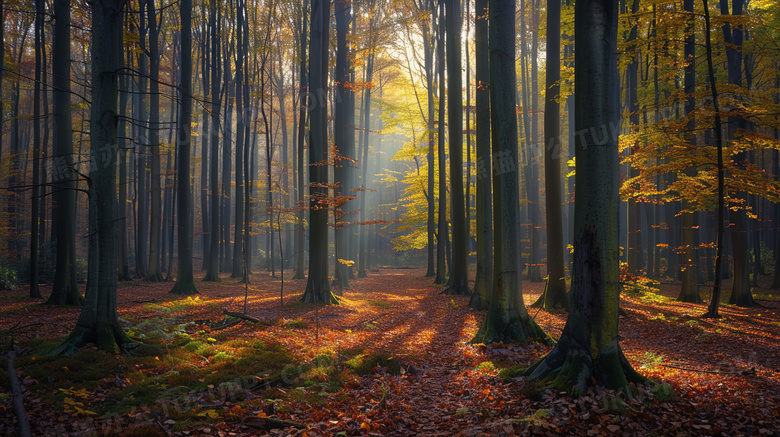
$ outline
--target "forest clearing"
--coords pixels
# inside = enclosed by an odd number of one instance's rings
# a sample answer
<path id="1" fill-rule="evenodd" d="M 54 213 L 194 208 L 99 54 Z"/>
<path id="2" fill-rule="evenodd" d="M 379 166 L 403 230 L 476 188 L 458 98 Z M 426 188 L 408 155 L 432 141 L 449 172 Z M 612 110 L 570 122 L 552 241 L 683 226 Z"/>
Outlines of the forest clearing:
<path id="1" fill-rule="evenodd" d="M 551 349 L 538 343 L 469 345 L 485 314 L 469 308 L 467 296 L 446 296 L 424 276 L 424 269 L 382 269 L 352 283 L 352 289 L 343 291 L 341 304 L 324 307 L 299 303 L 305 280 L 286 280 L 285 306 L 280 309 L 279 278 L 253 274 L 246 313 L 260 321 L 255 323 L 225 316 L 222 310 L 243 313 L 244 286 L 231 281 L 199 286 L 201 294 L 193 299 L 167 294 L 167 284 L 123 282 L 118 289 L 119 313 L 125 327 L 145 344 L 120 357 L 89 347 L 64 360 L 44 356 L 64 339 L 78 316 L 78 308 L 51 308 L 27 298 L 22 290 L 0 294 L 0 331 L 7 342 L 10 328 L 27 353 L 16 360 L 34 435 L 160 436 L 297 435 L 636 435 L 776 435 L 780 430 L 780 342 L 780 302 L 776 294 L 758 295 L 762 308 L 723 307 L 721 320 L 701 320 L 705 305 L 674 302 L 680 284 L 656 285 L 657 289 L 622 293 L 620 325 L 621 344 L 630 362 L 653 382 L 637 388 L 633 398 L 607 389 L 591 390 L 579 397 L 540 388 L 517 374 Z M 557 337 L 565 324 L 566 313 L 530 310 L 542 328 Z M 0 435 L 15 435 L 9 393 L 2 392 Z M 524 282 L 524 297 L 529 306 L 543 291 L 544 284 Z M 9 375 L 0 372 L 4 387 Z M 265 422 L 264 417 L 288 422 Z"/>
<path id="2" fill-rule="evenodd" d="M 0 434 L 18 436 L 315 436 L 500 435 L 755 436 L 780 434 L 780 73 L 780 8 L 769 0 L 0 0 L 0 412 Z"/>

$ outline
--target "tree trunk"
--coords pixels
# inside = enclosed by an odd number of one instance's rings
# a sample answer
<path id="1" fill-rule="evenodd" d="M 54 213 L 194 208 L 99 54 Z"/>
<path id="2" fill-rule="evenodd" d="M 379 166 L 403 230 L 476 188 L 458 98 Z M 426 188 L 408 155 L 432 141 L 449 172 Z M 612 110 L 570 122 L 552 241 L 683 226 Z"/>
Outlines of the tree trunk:
<path id="1" fill-rule="evenodd" d="M 542 245 L 540 230 L 542 226 L 539 181 L 539 166 L 536 158 L 539 156 L 538 129 L 538 54 L 539 10 L 536 3 L 541 0 L 531 0 L 532 10 L 532 29 L 530 87 L 527 92 L 524 86 L 524 93 L 529 92 L 531 97 L 529 120 L 530 118 L 530 131 L 527 136 L 530 140 L 527 145 L 529 152 L 527 163 L 527 170 L 525 179 L 528 196 L 528 201 L 527 205 L 529 221 L 530 244 L 528 268 L 528 279 L 532 282 L 542 282 L 543 278 L 541 274 L 542 258 L 540 252 Z"/>
<path id="2" fill-rule="evenodd" d="M 47 303 L 58 305 L 80 305 L 84 302 L 77 288 L 75 259 L 76 239 L 76 175 L 74 171 L 73 140 L 72 130 L 70 64 L 71 55 L 70 32 L 70 0 L 55 0 L 54 5 L 55 23 L 54 28 L 53 71 L 54 106 L 56 130 L 56 142 L 54 148 L 54 162 L 52 171 L 54 187 L 54 199 L 57 211 L 55 225 L 57 237 L 57 254 L 54 284 Z"/>
<path id="3" fill-rule="evenodd" d="M 545 136 L 544 145 L 547 236 L 547 257 L 548 277 L 547 288 L 538 303 L 542 308 L 551 309 L 557 306 L 568 309 L 568 301 L 564 262 L 563 220 L 561 192 L 562 188 L 560 169 L 561 163 L 560 106 L 558 101 L 560 90 L 560 28 L 561 0 L 547 0 L 547 44 L 544 124 Z"/>
<path id="4" fill-rule="evenodd" d="M 39 198 L 40 194 L 40 161 L 41 151 L 40 124 L 41 112 L 40 103 L 42 91 L 41 87 L 42 69 L 42 47 L 45 43 L 44 34 L 44 21 L 45 5 L 42 0 L 35 0 L 35 6 L 36 10 L 35 19 L 35 80 L 33 100 L 33 133 L 34 137 L 33 152 L 33 178 L 31 204 L 30 280 L 30 298 L 38 299 L 42 298 L 39 288 L 39 236 L 39 223 L 41 216 L 39 208 L 40 204 Z"/>
<path id="5" fill-rule="evenodd" d="M 139 2 L 139 44 L 138 65 L 139 73 L 138 77 L 133 118 L 137 121 L 135 139 L 136 164 L 135 168 L 136 190 L 136 228 L 135 237 L 136 265 L 136 274 L 141 278 L 147 277 L 149 224 L 149 196 L 147 187 L 148 167 L 147 163 L 148 159 L 146 152 L 150 139 L 146 113 L 147 77 L 147 59 L 146 52 L 147 18 L 146 9 L 143 3 Z"/>
<path id="6" fill-rule="evenodd" d="M 243 246 L 244 238 L 244 184 L 243 163 L 244 147 L 248 147 L 244 137 L 245 126 L 251 119 L 247 117 L 243 99 L 244 75 L 244 61 L 245 53 L 248 48 L 244 46 L 243 30 L 245 15 L 245 2 L 240 1 L 236 13 L 236 48 L 237 56 L 235 62 L 235 91 L 237 123 L 235 147 L 236 165 L 235 180 L 236 188 L 235 195 L 234 240 L 231 277 L 236 278 L 248 279 L 244 267 L 244 250 Z"/>
<path id="7" fill-rule="evenodd" d="M 201 269 L 206 270 L 210 263 L 210 243 L 211 239 L 210 218 L 209 191 L 208 187 L 209 181 L 209 124 L 208 111 L 203 110 L 202 113 L 201 153 L 200 203 L 201 209 L 201 240 L 202 262 Z M 202 69 L 202 93 L 205 97 L 209 95 L 209 84 L 210 66 L 208 48 L 209 48 L 210 34 L 208 26 L 208 22 L 204 13 L 203 22 L 203 41 L 201 45 Z"/>
<path id="8" fill-rule="evenodd" d="M 129 261 L 128 236 L 128 223 L 127 219 L 128 211 L 127 205 L 128 195 L 128 190 L 127 157 L 128 151 L 126 139 L 127 135 L 127 104 L 130 95 L 129 90 L 130 80 L 125 74 L 120 78 L 119 99 L 118 151 L 117 162 L 119 169 L 118 204 L 117 214 L 118 222 L 118 281 L 129 281 L 133 279 L 130 274 Z M 124 65 L 131 62 L 130 53 L 128 49 L 126 53 L 127 59 L 123 56 L 122 61 Z"/>
<path id="9" fill-rule="evenodd" d="M 305 223 L 304 189 L 305 171 L 305 155 L 304 150 L 309 98 L 308 80 L 306 72 L 306 39 L 308 23 L 307 16 L 308 0 L 304 0 L 301 12 L 300 45 L 300 64 L 299 79 L 300 89 L 297 143 L 297 200 L 296 209 L 295 270 L 293 279 L 305 279 L 304 271 Z"/>
<path id="10" fill-rule="evenodd" d="M 162 212 L 162 203 L 160 152 L 160 113 L 159 80 L 160 59 L 159 48 L 159 33 L 154 0 L 147 0 L 146 3 L 149 26 L 150 92 L 150 111 L 149 116 L 150 146 L 150 169 L 151 173 L 150 192 L 150 233 L 148 266 L 145 281 L 159 282 L 164 280 L 161 269 L 160 239 Z"/>
<path id="11" fill-rule="evenodd" d="M 328 64 L 330 11 L 329 2 L 321 0 L 311 0 L 311 31 L 309 57 L 310 123 L 309 159 L 311 232 L 309 256 L 309 272 L 306 289 L 302 298 L 304 302 L 319 304 L 337 304 L 338 300 L 330 290 L 327 270 L 328 258 L 328 211 L 326 201 L 328 194 L 325 187 L 328 182 L 328 166 L 326 165 L 328 156 L 327 111 Z"/>
<path id="12" fill-rule="evenodd" d="M 570 312 L 560 340 L 549 354 L 525 371 L 530 379 L 544 381 L 557 390 L 584 393 L 594 379 L 597 384 L 631 393 L 629 383 L 644 381 L 643 377 L 636 373 L 625 358 L 618 343 L 618 321 L 620 288 L 618 248 L 619 176 L 618 150 L 619 84 L 617 60 L 618 0 L 589 0 L 575 3 L 575 55 L 576 131 L 585 132 L 576 145 L 576 188 L 574 238 L 574 265 Z"/>
<path id="13" fill-rule="evenodd" d="M 362 156 L 359 163 L 362 173 L 361 181 L 363 190 L 360 196 L 360 223 L 358 230 L 360 237 L 359 254 L 358 277 L 367 277 L 366 271 L 369 267 L 367 262 L 369 232 L 366 223 L 367 217 L 366 210 L 368 179 L 368 157 L 371 122 L 371 114 L 372 84 L 374 71 L 376 36 L 376 19 L 372 16 L 369 25 L 369 53 L 365 73 L 365 80 L 366 84 L 363 109 Z M 425 277 L 433 277 L 435 273 L 433 265 L 433 200 L 432 196 L 433 190 L 433 143 L 432 122 L 433 102 L 429 100 L 428 134 L 429 148 L 428 154 L 429 164 L 428 189 L 428 270 Z M 427 54 L 426 63 L 426 79 L 428 83 L 428 90 L 429 98 L 432 94 L 432 70 L 431 57 L 432 47 L 426 46 L 425 50 Z M 424 27 L 424 40 L 431 44 L 428 28 Z M 373 10 L 372 14 L 378 11 Z"/>
<path id="14" fill-rule="evenodd" d="M 490 94 L 492 150 L 498 166 L 493 173 L 493 203 L 494 247 L 495 259 L 491 297 L 487 316 L 481 329 L 472 341 L 481 343 L 517 341 L 524 344 L 529 340 L 537 339 L 546 343 L 552 343 L 550 339 L 527 313 L 522 294 L 522 283 L 519 214 L 519 176 L 517 119 L 515 114 L 516 90 L 515 51 L 515 2 L 490 0 L 489 7 Z"/>
<path id="15" fill-rule="evenodd" d="M 450 156 L 451 215 L 452 227 L 452 259 L 451 276 L 447 294 L 471 294 L 468 281 L 468 237 L 464 202 L 463 163 L 463 116 L 461 62 L 461 15 L 460 0 L 445 0 L 445 6 L 446 10 L 447 46 L 446 64 L 447 62 L 448 140 Z"/>
<path id="16" fill-rule="evenodd" d="M 477 250 L 475 286 L 470 303 L 471 308 L 480 310 L 488 307 L 489 303 L 492 284 L 493 262 L 493 218 L 492 214 L 491 189 L 492 162 L 490 148 L 491 144 L 490 119 L 490 81 L 488 37 L 488 0 L 475 0 L 475 77 L 476 85 L 475 107 L 477 168 L 476 193 L 476 226 Z"/>
<path id="17" fill-rule="evenodd" d="M 349 289 L 348 263 L 351 258 L 349 243 L 348 208 L 349 185 L 348 176 L 352 164 L 347 161 L 350 152 L 349 147 L 348 130 L 352 136 L 351 142 L 354 146 L 354 129 L 350 130 L 347 126 L 350 96 L 348 56 L 347 37 L 351 16 L 350 12 L 351 0 L 338 0 L 334 3 L 337 39 L 335 74 L 336 95 L 335 108 L 334 133 L 335 159 L 334 164 L 335 242 L 336 259 L 335 268 L 335 278 L 341 289 Z"/>
<path id="18" fill-rule="evenodd" d="M 751 293 L 750 276 L 750 266 L 748 236 L 750 232 L 750 224 L 746 212 L 743 208 L 747 206 L 747 192 L 737 192 L 735 197 L 743 201 L 744 206 L 739 209 L 730 209 L 728 213 L 730 219 L 734 224 L 731 228 L 730 232 L 734 262 L 734 275 L 729 303 L 744 307 L 750 307 L 756 305 Z M 730 25 L 727 21 L 722 27 L 726 48 L 729 84 L 742 86 L 742 63 L 743 31 L 741 25 L 735 25 L 732 30 Z M 734 140 L 737 128 L 745 129 L 745 119 L 738 115 L 730 115 L 728 126 L 728 138 Z M 738 167 L 745 168 L 748 153 L 743 151 L 734 155 L 733 160 Z M 732 16 L 742 16 L 744 0 L 732 0 Z M 721 15 L 728 15 L 728 0 L 720 0 Z"/>
<path id="19" fill-rule="evenodd" d="M 437 252 L 436 275 L 434 283 L 443 285 L 447 283 L 446 256 L 446 247 L 448 243 L 449 233 L 447 222 L 447 177 L 445 155 L 445 126 L 444 122 L 446 101 L 444 68 L 445 58 L 445 43 L 443 2 L 439 2 L 440 7 L 432 14 L 432 20 L 438 24 L 437 52 L 439 93 L 437 150 L 439 179 L 438 190 L 439 199 L 438 204 L 437 239 Z"/>
<path id="20" fill-rule="evenodd" d="M 76 326 L 67 339 L 52 354 L 71 354 L 88 343 L 95 343 L 99 349 L 115 352 L 128 347 L 133 342 L 123 330 L 118 321 L 116 291 L 116 252 L 115 233 L 116 229 L 115 208 L 117 200 L 116 185 L 117 109 L 117 79 L 122 49 L 122 0 L 97 0 L 92 2 L 92 19 L 91 64 L 92 68 L 91 131 L 92 143 L 104 146 L 91 148 L 90 193 L 90 223 L 95 225 L 90 239 L 90 280 L 85 303 Z"/>
<path id="21" fill-rule="evenodd" d="M 721 273 L 723 244 L 725 205 L 723 153 L 724 143 L 717 88 L 713 63 L 711 36 L 712 29 L 710 20 L 708 0 L 703 0 L 705 23 L 705 45 L 710 89 L 712 97 L 715 121 L 715 139 L 717 150 L 718 207 L 717 212 L 717 223 L 715 269 L 715 279 L 708 309 L 704 316 L 710 318 L 719 318 L 718 310 L 722 291 L 721 286 L 722 277 Z"/>
<path id="22" fill-rule="evenodd" d="M 628 229 L 627 242 L 627 259 L 629 271 L 635 274 L 641 274 L 644 269 L 644 260 L 642 243 L 640 203 L 633 199 L 629 199 L 627 206 L 628 217 L 627 224 Z M 639 55 L 637 51 L 637 25 L 635 17 L 632 21 L 627 42 L 629 46 L 628 50 L 634 55 L 627 68 L 627 90 L 626 95 L 629 114 L 629 127 L 634 131 L 639 130 L 638 80 Z M 639 0 L 633 0 L 631 8 L 631 14 L 637 14 L 639 10 Z M 639 169 L 634 166 L 630 166 L 629 173 L 630 177 L 639 177 Z M 633 146 L 630 153 L 635 153 L 639 146 L 638 140 Z"/>
<path id="23" fill-rule="evenodd" d="M 0 27 L 0 91 L 2 87 L 5 66 L 5 32 L 4 34 L 5 27 L 4 25 Z M 4 111 L 0 109 L 0 162 L 2 162 L 3 129 L 2 128 L 4 120 Z M 0 0 L 0 23 L 5 23 L 5 19 L 4 0 Z"/>
<path id="24" fill-rule="evenodd" d="M 192 0 L 181 0 L 180 7 L 181 33 L 181 64 L 180 85 L 181 113 L 177 135 L 178 156 L 177 161 L 177 188 L 178 192 L 177 207 L 179 212 L 178 227 L 178 269 L 176 277 L 176 283 L 170 293 L 188 295 L 197 293 L 194 283 L 193 261 L 193 199 L 190 178 L 191 173 L 190 158 L 192 141 L 191 128 L 193 108 L 192 63 Z"/>
<path id="25" fill-rule="evenodd" d="M 210 203 L 211 225 L 210 233 L 209 261 L 206 275 L 203 280 L 209 282 L 220 282 L 219 273 L 219 235 L 221 214 L 220 205 L 219 178 L 219 142 L 220 120 L 220 95 L 221 71 L 219 62 L 220 58 L 220 36 L 218 30 L 218 21 L 220 17 L 216 3 L 209 3 L 209 21 L 211 45 L 211 122 L 210 167 L 209 172 L 211 205 Z"/>
<path id="26" fill-rule="evenodd" d="M 233 33 L 231 30 L 230 37 L 225 47 L 223 59 L 223 93 L 225 97 L 224 114 L 224 122 L 222 142 L 222 163 L 221 206 L 219 210 L 221 215 L 219 236 L 220 242 L 220 272 L 228 272 L 232 267 L 232 256 L 230 242 L 231 192 L 232 173 L 233 115 L 233 102 L 235 98 L 234 88 L 232 86 L 232 72 L 230 61 L 233 57 Z M 225 21 L 230 22 L 229 18 Z"/>

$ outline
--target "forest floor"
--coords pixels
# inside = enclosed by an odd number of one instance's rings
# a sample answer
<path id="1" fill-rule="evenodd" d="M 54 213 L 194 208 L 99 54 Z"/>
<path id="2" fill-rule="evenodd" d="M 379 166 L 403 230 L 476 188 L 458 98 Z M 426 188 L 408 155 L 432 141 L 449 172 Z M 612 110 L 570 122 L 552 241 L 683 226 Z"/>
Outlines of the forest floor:
<path id="1" fill-rule="evenodd" d="M 701 320 L 705 305 L 674 303 L 679 284 L 660 284 L 621 295 L 620 343 L 631 364 L 655 383 L 637 387 L 632 396 L 605 390 L 592 390 L 580 397 L 536 387 L 515 375 L 551 349 L 539 344 L 469 345 L 486 313 L 468 308 L 468 297 L 444 295 L 420 269 L 387 269 L 372 270 L 367 278 L 353 280 L 338 306 L 318 307 L 299 303 L 306 281 L 285 279 L 284 306 L 280 306 L 280 279 L 257 273 L 248 290 L 248 314 L 260 321 L 255 323 L 226 316 L 223 311 L 243 312 L 245 287 L 224 276 L 222 283 L 197 283 L 200 294 L 187 299 L 168 294 L 172 283 L 127 282 L 119 285 L 118 302 L 121 321 L 130 334 L 144 343 L 122 357 L 87 348 L 66 359 L 45 356 L 72 330 L 80 309 L 47 307 L 26 297 L 27 289 L 0 292 L 0 335 L 5 349 L 12 334 L 23 354 L 15 362 L 33 435 L 143 436 L 356 435 L 761 435 L 780 435 L 780 301 L 765 289 L 757 289 L 762 307 L 745 309 L 723 304 L 719 320 Z M 16 435 L 7 370 L 0 371 L 0 435 Z M 558 337 L 565 323 L 566 313 L 528 310 L 551 336 Z M 524 298 L 529 305 L 542 293 L 544 284 L 524 282 Z"/>

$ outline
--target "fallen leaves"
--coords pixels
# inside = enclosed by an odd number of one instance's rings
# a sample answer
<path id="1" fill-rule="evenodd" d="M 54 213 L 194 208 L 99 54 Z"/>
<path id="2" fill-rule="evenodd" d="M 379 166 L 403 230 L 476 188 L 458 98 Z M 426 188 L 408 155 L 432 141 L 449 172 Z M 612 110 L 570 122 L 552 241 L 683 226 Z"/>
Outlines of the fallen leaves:
<path id="1" fill-rule="evenodd" d="M 506 344 L 468 345 L 485 316 L 468 308 L 468 297 L 442 297 L 421 270 L 385 270 L 357 280 L 344 293 L 342 305 L 319 308 L 295 303 L 306 280 L 290 281 L 284 308 L 279 308 L 278 279 L 255 275 L 247 312 L 265 324 L 226 321 L 223 311 L 243 312 L 243 286 L 226 280 L 219 284 L 199 283 L 200 297 L 183 299 L 167 295 L 167 284 L 124 284 L 119 290 L 119 312 L 128 327 L 163 348 L 152 367 L 118 370 L 101 376 L 95 389 L 76 385 L 47 392 L 41 387 L 52 381 L 21 376 L 33 424 L 42 436 L 49 430 L 63 434 L 88 429 L 131 429 L 147 424 L 160 424 L 149 428 L 179 436 L 228 435 L 438 435 L 513 434 L 623 435 L 670 434 L 697 435 L 776 435 L 780 430 L 780 385 L 776 371 L 780 366 L 780 303 L 768 302 L 759 310 L 722 307 L 723 320 L 703 321 L 693 317 L 701 308 L 669 300 L 676 290 L 660 284 L 653 299 L 625 295 L 620 325 L 621 344 L 629 360 L 646 375 L 669 385 L 636 388 L 635 398 L 603 390 L 592 390 L 576 399 L 566 393 L 530 388 L 522 377 L 502 379 L 496 375 L 502 367 L 530 365 L 549 350 L 547 346 Z M 234 347 L 251 342 L 278 342 L 296 355 L 292 381 L 298 376 L 297 362 L 310 363 L 327 356 L 334 368 L 344 368 L 348 358 L 383 353 L 398 363 L 399 372 L 388 372 L 389 364 L 372 366 L 363 377 L 351 372 L 334 390 L 324 380 L 308 387 L 280 386 L 272 396 L 239 387 L 243 398 L 222 399 L 214 394 L 224 387 L 201 378 L 203 392 L 170 394 L 193 406 L 195 422 L 181 419 L 148 404 L 137 405 L 119 415 L 94 417 L 95 406 L 108 402 L 127 408 L 115 395 L 152 379 L 171 375 L 173 369 L 204 368 L 232 357 Z M 21 321 L 46 320 L 45 332 L 24 332 L 23 342 L 56 332 L 67 333 L 79 315 L 77 310 L 41 307 L 12 293 L 0 294 L 0 329 Z M 541 311 L 535 320 L 547 331 L 557 335 L 564 326 L 566 314 Z M 176 358 L 177 340 L 189 336 L 200 358 L 187 363 Z M 523 283 L 527 305 L 539 296 L 543 284 Z M 64 376 L 83 370 L 65 360 L 56 364 Z M 0 434 L 12 433 L 13 422 L 0 418 Z M 0 390 L 0 409 L 7 408 L 8 396 Z M 252 386 L 268 383 L 263 375 Z M 63 403 L 51 402 L 58 392 Z"/>

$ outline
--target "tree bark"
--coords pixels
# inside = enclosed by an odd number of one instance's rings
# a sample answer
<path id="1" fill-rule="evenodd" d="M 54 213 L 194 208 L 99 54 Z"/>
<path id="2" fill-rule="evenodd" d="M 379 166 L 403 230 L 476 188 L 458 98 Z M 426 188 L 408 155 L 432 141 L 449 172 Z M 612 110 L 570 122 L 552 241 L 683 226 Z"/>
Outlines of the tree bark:
<path id="1" fill-rule="evenodd" d="M 564 264 L 563 219 L 562 206 L 562 183 L 560 171 L 561 162 L 560 107 L 558 101 L 560 90 L 560 28 L 561 0 L 547 0 L 547 45 L 544 124 L 545 136 L 544 144 L 547 238 L 547 257 L 548 277 L 547 288 L 538 303 L 542 308 L 551 309 L 557 306 L 568 309 L 568 299 L 566 287 L 566 276 Z"/>
<path id="2" fill-rule="evenodd" d="M 236 12 L 236 50 L 237 54 L 235 62 L 235 93 L 237 121 L 235 148 L 236 164 L 235 179 L 236 189 L 235 194 L 234 239 L 231 277 L 236 278 L 248 279 L 244 267 L 244 206 L 244 166 L 243 161 L 244 147 L 248 147 L 244 137 L 245 126 L 250 120 L 246 113 L 244 105 L 249 103 L 243 101 L 244 73 L 244 58 L 248 47 L 244 47 L 243 29 L 246 10 L 244 1 L 239 0 Z"/>
<path id="3" fill-rule="evenodd" d="M 349 87 L 349 75 L 347 37 L 351 15 L 350 11 L 351 5 L 351 0 L 338 0 L 334 3 L 337 39 L 335 74 L 336 96 L 335 102 L 334 139 L 335 152 L 334 161 L 335 231 L 335 249 L 336 253 L 335 278 L 341 289 L 349 289 L 348 263 L 351 259 L 349 240 L 348 212 L 349 182 L 349 175 L 351 164 L 348 160 L 350 151 L 348 135 L 352 135 L 352 145 L 354 145 L 354 129 L 349 129 L 347 125 L 350 98 L 352 93 Z"/>
<path id="4" fill-rule="evenodd" d="M 471 294 L 468 281 L 468 238 L 464 200 L 463 153 L 463 119 L 461 53 L 461 15 L 460 0 L 445 0 L 447 36 L 447 53 L 446 60 L 447 66 L 448 134 L 448 141 L 450 156 L 451 218 L 452 224 L 452 262 L 450 283 L 446 293 L 467 295 Z"/>
<path id="5" fill-rule="evenodd" d="M 39 288 L 39 234 L 39 222 L 41 218 L 39 207 L 40 185 L 40 178 L 41 134 L 40 124 L 41 112 L 40 103 L 42 91 L 41 87 L 42 69 L 42 47 L 45 42 L 44 35 L 44 21 L 45 5 L 42 0 L 35 0 L 36 13 L 35 18 L 35 80 L 33 100 L 33 133 L 34 137 L 33 152 L 33 181 L 31 203 L 30 281 L 30 298 L 38 299 L 42 298 Z M 3 58 L 0 58 L 1 63 Z"/>
<path id="6" fill-rule="evenodd" d="M 682 215 L 682 247 L 679 249 L 683 258 L 681 263 L 682 283 L 681 292 L 677 299 L 682 302 L 703 303 L 698 291 L 697 268 L 697 252 L 695 248 L 694 219 L 694 211 L 689 211 L 690 205 L 684 201 L 683 208 L 686 212 Z M 685 54 L 686 62 L 684 74 L 685 92 L 686 96 L 685 107 L 685 114 L 688 119 L 687 127 L 692 149 L 696 148 L 695 133 L 695 121 L 694 117 L 695 103 L 695 28 L 694 5 L 693 0 L 684 0 L 683 6 L 685 11 L 690 14 L 687 18 L 685 41 Z M 693 166 L 685 170 L 687 176 L 695 176 L 696 170 Z"/>
<path id="7" fill-rule="evenodd" d="M 750 225 L 745 208 L 748 196 L 746 192 L 737 192 L 734 197 L 743 200 L 743 206 L 738 209 L 729 209 L 728 215 L 730 220 L 734 223 L 730 230 L 734 263 L 734 275 L 729 303 L 744 307 L 749 307 L 757 305 L 751 293 L 749 248 L 748 239 L 750 231 Z M 738 86 L 742 86 L 742 66 L 743 30 L 741 25 L 735 25 L 732 30 L 730 23 L 726 22 L 722 29 L 726 46 L 728 77 L 729 83 Z M 738 128 L 745 129 L 745 118 L 739 115 L 729 115 L 728 138 L 733 141 Z M 734 163 L 740 168 L 744 168 L 748 160 L 747 153 L 743 151 L 733 156 Z M 732 16 L 741 16 L 743 11 L 744 0 L 732 0 Z M 728 15 L 728 0 L 720 0 L 721 15 Z"/>
<path id="8" fill-rule="evenodd" d="M 515 114 L 516 90 L 515 53 L 515 2 L 491 0 L 489 6 L 490 92 L 492 149 L 497 165 L 493 172 L 493 216 L 495 261 L 491 296 L 488 313 L 483 326 L 472 341 L 481 343 L 517 341 L 524 344 L 529 340 L 537 340 L 547 343 L 553 342 L 527 313 L 522 294 L 522 285 L 519 213 L 519 176 L 517 119 Z"/>
<path id="9" fill-rule="evenodd" d="M 71 106 L 70 60 L 71 56 L 70 31 L 70 0 L 55 0 L 54 5 L 55 23 L 54 28 L 53 69 L 53 88 L 56 131 L 56 140 L 54 148 L 54 163 L 52 171 L 54 186 L 54 200 L 56 204 L 56 214 L 57 254 L 54 283 L 52 292 L 47 301 L 48 304 L 63 305 L 80 305 L 84 302 L 77 288 L 75 258 L 76 241 L 75 237 L 76 215 L 76 176 L 74 169 Z"/>
<path id="10" fill-rule="evenodd" d="M 560 339 L 552 351 L 525 372 L 531 379 L 544 381 L 557 390 L 584 393 L 593 380 L 608 388 L 622 390 L 630 394 L 630 383 L 644 380 L 630 365 L 622 353 L 618 340 L 619 297 L 621 286 L 619 278 L 618 215 L 619 195 L 618 132 L 619 106 L 617 56 L 618 0 L 586 0 L 575 2 L 575 56 L 576 132 L 585 132 L 576 145 L 576 188 L 574 238 L 574 265 L 570 312 Z"/>
<path id="11" fill-rule="evenodd" d="M 311 31 L 309 55 L 310 137 L 309 145 L 310 215 L 311 231 L 309 257 L 309 271 L 306 289 L 302 298 L 304 302 L 319 304 L 337 304 L 339 299 L 331 292 L 327 273 L 328 255 L 328 217 L 327 200 L 328 166 L 326 165 L 328 156 L 327 113 L 328 63 L 330 16 L 329 2 L 324 0 L 311 0 Z"/>
<path id="12" fill-rule="evenodd" d="M 211 43 L 211 122 L 210 167 L 209 171 L 211 200 L 210 204 L 211 224 L 210 234 L 209 261 L 206 275 L 203 280 L 207 282 L 220 282 L 219 273 L 219 234 L 221 218 L 219 183 L 219 157 L 220 105 L 220 86 L 221 82 L 220 55 L 220 36 L 218 30 L 218 21 L 220 17 L 216 3 L 209 3 L 209 23 Z"/>
<path id="13" fill-rule="evenodd" d="M 530 92 L 530 112 L 527 117 L 530 121 L 530 131 L 527 136 L 530 140 L 527 145 L 529 152 L 527 162 L 527 170 L 525 179 L 528 198 L 529 237 L 530 244 L 528 268 L 528 279 L 532 282 L 542 282 L 543 278 L 541 273 L 542 259 L 540 252 L 543 243 L 541 239 L 540 230 L 542 226 L 539 181 L 539 166 L 537 159 L 540 150 L 538 131 L 538 49 L 539 17 L 540 13 L 536 3 L 541 0 L 531 0 L 532 10 L 531 14 L 532 18 L 531 28 L 532 32 L 530 86 L 527 92 L 524 86 L 523 93 Z"/>
<path id="14" fill-rule="evenodd" d="M 90 240 L 90 279 L 85 303 L 76 326 L 64 343 L 52 352 L 53 355 L 75 353 L 77 349 L 89 343 L 95 343 L 99 349 L 115 352 L 129 347 L 134 343 L 123 330 L 118 321 L 116 291 L 116 265 L 117 261 L 115 237 L 116 227 L 116 173 L 118 69 L 122 50 L 122 6 L 124 2 L 120 0 L 97 0 L 92 2 L 92 30 L 91 53 L 92 68 L 91 131 L 92 143 L 101 146 L 91 148 L 91 168 L 89 177 L 90 201 L 89 214 L 92 234 Z"/>
<path id="15" fill-rule="evenodd" d="M 296 211 L 295 268 L 293 279 L 302 279 L 306 277 L 304 272 L 305 228 L 304 183 L 305 177 L 305 155 L 304 151 L 309 98 L 308 80 L 306 72 L 307 55 L 306 50 L 306 39 L 308 23 L 307 16 L 309 0 L 305 0 L 301 12 L 300 44 L 299 99 L 298 135 L 297 150 L 297 199 Z"/>
<path id="16" fill-rule="evenodd" d="M 436 276 L 433 283 L 443 285 L 447 283 L 446 248 L 448 244 L 449 234 L 447 222 L 447 178 L 445 154 L 445 104 L 447 97 L 445 93 L 445 42 L 443 2 L 439 2 L 440 7 L 433 12 L 431 20 L 437 24 L 438 35 L 437 42 L 438 84 L 439 91 L 437 152 L 439 177 L 438 192 L 437 249 Z"/>
<path id="17" fill-rule="evenodd" d="M 160 151 L 160 108 L 159 75 L 160 64 L 159 43 L 159 32 L 154 0 L 147 0 L 146 3 L 149 26 L 149 41 L 150 77 L 149 83 L 150 95 L 149 129 L 150 135 L 150 170 L 151 174 L 150 191 L 150 232 L 148 266 L 145 281 L 160 282 L 164 280 L 161 268 L 160 239 L 162 215 L 162 201 Z"/>
<path id="18" fill-rule="evenodd" d="M 475 0 L 475 76 L 476 86 L 475 107 L 477 169 L 476 190 L 476 226 L 477 250 L 475 286 L 470 303 L 471 308 L 480 310 L 488 307 L 492 285 L 493 261 L 493 227 L 491 177 L 492 171 L 490 117 L 490 75 L 489 64 L 490 58 L 488 37 L 488 0 Z"/>
<path id="19" fill-rule="evenodd" d="M 181 33 L 181 67 L 180 82 L 181 113 L 177 135 L 178 156 L 177 163 L 177 208 L 179 212 L 178 225 L 178 270 L 175 284 L 171 292 L 172 294 L 188 295 L 197 293 L 194 283 L 193 261 L 193 203 L 190 179 L 191 171 L 190 164 L 191 147 L 192 143 L 191 128 L 193 108 L 192 63 L 192 0 L 181 0 L 180 7 Z"/>

